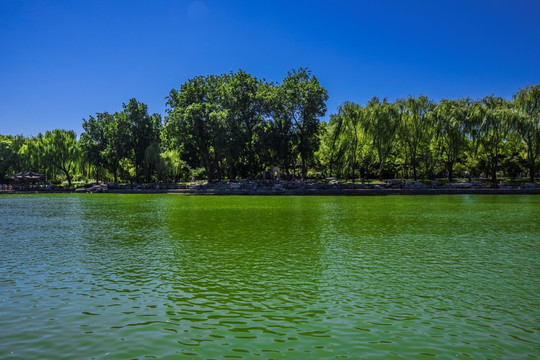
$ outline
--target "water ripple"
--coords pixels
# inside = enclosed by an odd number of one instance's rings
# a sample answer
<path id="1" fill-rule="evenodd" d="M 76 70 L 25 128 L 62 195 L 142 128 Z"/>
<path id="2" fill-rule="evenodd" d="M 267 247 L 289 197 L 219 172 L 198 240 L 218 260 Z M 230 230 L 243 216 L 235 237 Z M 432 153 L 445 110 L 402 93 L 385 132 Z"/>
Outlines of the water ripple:
<path id="1" fill-rule="evenodd" d="M 475 197 L 285 198 L 255 198 L 93 195 L 17 196 L 0 198 L 1 235 L 0 247 L 0 358 L 166 358 L 237 359 L 308 358 L 327 359 L 536 358 L 540 357 L 540 304 L 538 300 L 540 271 L 540 240 L 539 201 L 537 197 Z"/>

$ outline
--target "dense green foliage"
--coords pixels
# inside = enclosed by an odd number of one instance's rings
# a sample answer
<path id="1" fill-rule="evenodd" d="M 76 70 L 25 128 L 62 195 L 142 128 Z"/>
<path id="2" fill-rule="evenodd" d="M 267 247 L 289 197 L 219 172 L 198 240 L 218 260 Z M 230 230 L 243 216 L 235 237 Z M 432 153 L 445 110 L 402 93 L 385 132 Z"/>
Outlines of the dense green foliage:
<path id="1" fill-rule="evenodd" d="M 241 70 L 235 73 L 194 77 L 169 93 L 165 119 L 157 114 L 150 115 L 145 104 L 132 99 L 114 114 L 98 113 L 83 120 L 83 132 L 78 140 L 74 132 L 56 129 L 34 137 L 0 135 L 0 180 L 8 182 L 9 176 L 22 170 L 31 170 L 45 174 L 46 181 L 66 181 L 70 187 L 73 179 L 80 181 L 182 181 L 193 177 L 214 180 L 261 177 L 261 172 L 279 165 L 285 175 L 305 178 L 334 176 L 354 181 L 360 178 L 398 178 L 429 179 L 446 176 L 451 182 L 456 175 L 490 177 L 495 184 L 499 176 L 515 177 L 527 174 L 532 182 L 537 174 L 540 145 L 540 84 L 518 90 L 511 101 L 493 96 L 478 100 L 464 99 L 434 101 L 424 96 L 397 99 L 393 102 L 375 97 L 365 105 L 345 101 L 327 122 L 319 122 L 326 112 L 327 92 L 307 68 L 290 71 L 281 84 L 269 83 Z"/>
<path id="2" fill-rule="evenodd" d="M 500 175 L 512 178 L 528 173 L 531 181 L 535 180 L 540 138 L 540 86 L 536 85 L 517 91 L 512 102 L 492 95 L 476 101 L 468 99 L 450 100 L 444 99 L 436 103 L 423 96 L 416 98 L 398 99 L 393 103 L 374 98 L 365 106 L 347 102 L 340 107 L 338 114 L 331 116 L 327 128 L 330 135 L 323 138 L 326 145 L 323 150 L 331 156 L 321 155 L 321 159 L 328 161 L 329 174 L 352 179 L 356 178 L 356 169 L 360 169 L 360 177 L 398 178 L 431 179 L 437 177 L 447 177 L 451 182 L 455 174 L 490 177 L 494 184 Z"/>

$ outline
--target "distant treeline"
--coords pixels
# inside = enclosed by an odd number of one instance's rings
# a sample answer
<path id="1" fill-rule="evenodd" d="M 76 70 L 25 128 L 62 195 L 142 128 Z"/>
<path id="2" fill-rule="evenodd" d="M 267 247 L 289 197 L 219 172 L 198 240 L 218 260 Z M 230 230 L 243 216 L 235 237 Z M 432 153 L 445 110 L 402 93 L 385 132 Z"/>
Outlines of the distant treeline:
<path id="1" fill-rule="evenodd" d="M 393 102 L 375 97 L 364 105 L 348 102 L 343 103 L 327 123 L 319 120 L 326 112 L 327 92 L 307 68 L 290 71 L 281 84 L 265 82 L 241 70 L 235 73 L 194 77 L 169 93 L 165 119 L 157 114 L 150 115 L 145 104 L 131 98 L 121 111 L 113 114 L 105 112 L 83 119 L 83 132 L 78 140 L 74 131 L 56 129 L 34 137 L 0 135 L 0 179 L 8 182 L 9 176 L 24 169 L 44 173 L 47 181 L 67 181 L 70 186 L 73 179 L 81 181 L 104 180 L 139 182 L 187 180 L 193 177 L 215 180 L 261 177 L 261 172 L 275 166 L 280 166 L 284 174 L 303 178 L 336 176 L 343 179 L 374 178 L 422 178 L 448 177 L 451 182 L 454 174 L 486 175 L 495 182 L 498 176 L 516 177 L 527 173 L 533 182 L 537 172 L 540 147 L 540 85 L 529 86 L 516 92 L 511 101 L 491 95 L 479 100 L 465 99 L 433 101 L 424 96 L 397 99 Z"/>

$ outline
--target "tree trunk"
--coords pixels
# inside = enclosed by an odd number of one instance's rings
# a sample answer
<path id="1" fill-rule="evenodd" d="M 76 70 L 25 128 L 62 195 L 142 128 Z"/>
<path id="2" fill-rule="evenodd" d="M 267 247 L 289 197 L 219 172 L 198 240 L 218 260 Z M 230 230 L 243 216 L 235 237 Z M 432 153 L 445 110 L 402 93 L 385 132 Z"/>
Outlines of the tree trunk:
<path id="1" fill-rule="evenodd" d="M 140 173 L 138 157 L 139 156 L 135 155 L 135 181 L 138 183 L 140 179 Z"/>
<path id="2" fill-rule="evenodd" d="M 64 172 L 66 176 L 68 183 L 68 187 L 71 188 L 71 184 L 72 184 L 71 180 L 71 176 L 69 175 L 69 171 L 67 171 L 63 169 Z"/>
<path id="3" fill-rule="evenodd" d="M 453 162 L 447 162 L 448 178 L 449 182 L 451 183 L 453 180 Z"/>
<path id="4" fill-rule="evenodd" d="M 381 144 L 377 144 L 377 153 L 379 157 L 380 162 L 379 165 L 379 181 L 382 181 L 382 176 L 383 162 L 384 162 L 382 158 L 381 149 Z"/>
<path id="5" fill-rule="evenodd" d="M 253 144 L 252 137 L 253 137 L 251 132 L 250 131 L 249 138 L 250 136 L 248 149 L 249 155 L 249 173 L 251 178 L 254 178 L 254 169 L 253 171 L 254 155 Z"/>
<path id="6" fill-rule="evenodd" d="M 307 168 L 305 158 L 305 153 L 302 149 L 300 152 L 302 166 L 301 164 L 302 178 L 302 180 L 306 180 L 307 176 Z"/>
<path id="7" fill-rule="evenodd" d="M 210 160 L 209 154 L 206 154 L 205 157 L 205 164 L 206 162 L 205 170 L 207 173 L 207 178 L 209 183 L 213 182 L 212 181 L 213 175 L 213 168 L 212 164 Z"/>
<path id="8" fill-rule="evenodd" d="M 530 166 L 530 171 L 529 169 L 530 174 L 530 178 L 531 182 L 535 183 L 535 157 L 531 157 Z"/>
<path id="9" fill-rule="evenodd" d="M 354 185 L 355 181 L 355 174 L 356 160 L 356 156 L 358 144 L 358 139 L 357 135 L 356 126 L 354 128 L 354 133 L 355 139 L 353 148 L 354 150 L 353 155 L 352 174 L 352 182 Z"/>
<path id="10" fill-rule="evenodd" d="M 536 157 L 533 153 L 531 146 L 527 146 L 527 156 L 529 164 L 529 173 L 530 181 L 534 183 L 535 179 L 535 163 Z"/>
<path id="11" fill-rule="evenodd" d="M 71 178 L 69 174 L 69 169 L 68 169 L 63 166 L 56 165 L 58 169 L 62 171 L 65 175 L 67 179 L 68 183 L 68 187 L 71 187 Z"/>
<path id="12" fill-rule="evenodd" d="M 221 170 L 222 172 L 221 165 L 221 161 L 218 160 L 216 156 L 215 161 L 215 167 L 217 171 L 217 177 L 218 181 L 221 181 L 222 175 Z"/>
<path id="13" fill-rule="evenodd" d="M 417 181 L 417 178 L 416 157 L 414 154 L 411 158 L 411 163 L 413 170 L 413 177 L 414 181 Z"/>
<path id="14" fill-rule="evenodd" d="M 493 159 L 492 161 L 491 168 L 491 173 L 492 181 L 493 185 L 496 185 L 496 179 L 497 181 L 496 174 L 496 163 Z"/>

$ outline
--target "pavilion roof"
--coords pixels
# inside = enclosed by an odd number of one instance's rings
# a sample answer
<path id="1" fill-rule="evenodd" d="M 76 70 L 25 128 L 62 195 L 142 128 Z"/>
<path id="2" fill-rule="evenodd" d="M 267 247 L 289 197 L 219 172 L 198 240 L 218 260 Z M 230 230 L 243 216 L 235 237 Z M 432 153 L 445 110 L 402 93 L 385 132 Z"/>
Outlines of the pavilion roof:
<path id="1" fill-rule="evenodd" d="M 30 170 L 29 172 L 22 171 L 18 173 L 11 176 L 12 179 L 17 180 L 38 180 L 43 178 L 45 176 L 42 174 L 36 173 Z"/>

